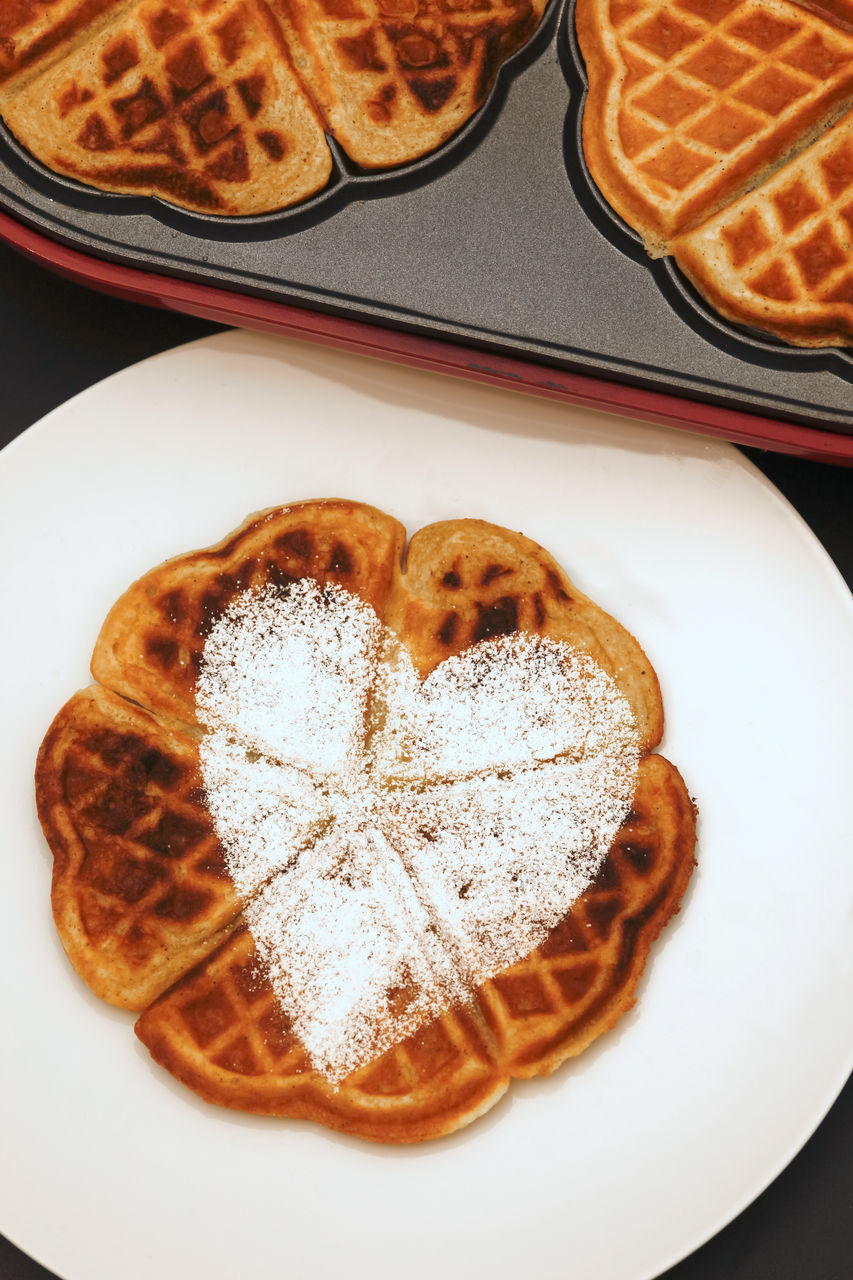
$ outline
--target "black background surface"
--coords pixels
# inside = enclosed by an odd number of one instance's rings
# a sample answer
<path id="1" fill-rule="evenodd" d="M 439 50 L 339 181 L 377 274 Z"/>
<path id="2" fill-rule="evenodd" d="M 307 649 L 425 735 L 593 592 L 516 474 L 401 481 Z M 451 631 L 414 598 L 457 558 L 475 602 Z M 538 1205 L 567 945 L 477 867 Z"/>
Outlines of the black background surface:
<path id="1" fill-rule="evenodd" d="M 0 245 L 0 445 L 4 445 L 44 414 L 103 377 L 158 352 L 217 331 L 216 325 L 112 299 L 60 280 Z M 666 1280 L 850 1280 L 853 1275 L 853 1085 L 851 1081 L 811 1140 L 764 1194 L 708 1244 L 666 1273 Z M 853 470 L 752 450 L 744 451 L 788 498 L 818 536 L 851 586 L 853 582 Z M 49 1280 L 52 1275 L 0 1236 L 0 1280 Z M 4 1176 L 13 1176 L 14 1153 L 5 1149 L 0 1135 Z M 597 1280 L 594 1276 L 574 1276 L 568 1258 L 566 1275 L 574 1280 Z M 178 1273 L 157 1280 L 182 1280 Z M 730 1159 L 735 1166 L 739 1152 L 732 1150 Z M 3 1036 L 13 1036 L 13 1028 L 3 1028 Z M 282 1275 L 287 1274 L 287 1260 L 282 1258 Z"/>

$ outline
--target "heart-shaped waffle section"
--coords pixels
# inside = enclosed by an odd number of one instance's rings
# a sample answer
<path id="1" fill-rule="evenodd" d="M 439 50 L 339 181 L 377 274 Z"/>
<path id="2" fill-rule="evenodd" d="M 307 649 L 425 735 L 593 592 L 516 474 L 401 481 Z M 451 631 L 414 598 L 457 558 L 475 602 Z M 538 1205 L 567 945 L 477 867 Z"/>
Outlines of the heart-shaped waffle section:
<path id="1" fill-rule="evenodd" d="M 679 904 L 693 866 L 694 810 L 676 770 L 652 750 L 663 724 L 657 681 L 636 640 L 574 587 L 546 552 L 521 536 L 474 520 L 432 526 L 413 537 L 403 571 L 404 531 L 391 518 L 358 504 L 328 501 L 295 505 L 255 517 L 219 546 L 171 561 L 136 583 L 111 611 L 96 647 L 92 671 L 106 686 L 76 695 L 58 717 L 43 745 L 36 774 L 39 811 L 55 860 L 53 902 L 59 933 L 74 964 L 99 995 L 144 1011 L 136 1030 L 159 1062 L 211 1101 L 262 1112 L 307 1117 L 379 1141 L 412 1141 L 445 1133 L 471 1120 L 501 1095 L 510 1076 L 549 1071 L 615 1022 L 628 1006 L 652 941 Z M 247 744 L 198 725 L 205 649 L 250 600 L 297 598 L 300 594 L 335 598 L 373 618 L 377 652 L 398 647 L 388 670 L 399 670 L 400 642 L 412 659 L 404 678 L 372 684 L 360 759 L 384 779 L 382 824 L 353 799 L 335 815 L 305 799 L 344 794 L 329 783 L 338 767 L 323 735 L 299 736 L 312 760 L 313 776 L 267 745 L 249 761 L 268 771 L 248 807 L 265 791 L 283 804 L 267 804 L 269 848 L 278 848 L 282 814 L 298 850 L 293 862 L 240 857 L 205 800 L 216 788 L 215 768 L 242 770 Z M 521 777 L 578 766 L 578 741 L 557 740 L 543 713 L 508 770 L 458 753 L 427 692 L 453 675 L 462 717 L 477 721 L 476 696 L 464 695 L 479 655 L 565 656 L 564 643 L 584 670 L 600 669 L 636 727 L 635 778 L 603 843 L 573 906 L 553 902 L 546 924 L 497 972 L 493 953 L 478 951 L 483 921 L 502 946 L 507 911 L 490 916 L 482 872 L 507 838 L 508 795 L 548 822 L 547 786 L 518 793 Z M 421 945 L 417 959 L 431 978 L 418 986 L 414 965 L 383 996 L 394 1042 L 372 1041 L 372 1056 L 335 1082 L 318 1069 L 280 998 L 299 967 L 274 969 L 257 915 L 293 922 L 296 900 L 337 893 L 343 872 L 375 907 L 377 882 L 393 947 L 437 921 L 439 946 Z M 496 833 L 470 820 L 473 783 Z M 241 883 L 239 895 L 226 872 L 229 862 Z M 526 815 L 518 830 L 530 846 Z"/>
<path id="2" fill-rule="evenodd" d="M 529 954 L 564 916 L 595 876 L 632 802 L 639 754 L 632 711 L 613 680 L 587 656 L 548 638 L 516 634 L 488 639 L 441 663 L 421 682 L 406 651 L 369 606 L 344 589 L 303 578 L 289 587 L 240 594 L 213 627 L 205 647 L 197 691 L 198 713 L 208 731 L 200 750 L 207 801 L 270 979 L 316 1069 L 338 1081 L 452 1005 L 469 1000 L 473 987 Z"/>
<path id="3" fill-rule="evenodd" d="M 484 102 L 502 64 L 530 38 L 542 19 L 546 0 L 457 0 L 437 8 L 420 0 L 268 0 L 37 0 L 8 6 L 0 16 L 0 114 L 20 142 L 50 169 L 106 191 L 154 195 L 191 210 L 224 215 L 248 215 L 286 208 L 325 188 L 333 171 L 326 133 L 335 136 L 353 163 L 371 171 L 407 163 L 434 150 L 456 133 Z"/>
<path id="4" fill-rule="evenodd" d="M 640 234 L 653 257 L 670 254 L 715 308 L 728 318 L 802 346 L 844 345 L 853 341 L 853 255 L 850 236 L 853 177 L 853 7 L 846 0 L 576 0 L 576 28 L 590 86 L 583 119 L 583 149 L 591 175 L 610 206 Z"/>

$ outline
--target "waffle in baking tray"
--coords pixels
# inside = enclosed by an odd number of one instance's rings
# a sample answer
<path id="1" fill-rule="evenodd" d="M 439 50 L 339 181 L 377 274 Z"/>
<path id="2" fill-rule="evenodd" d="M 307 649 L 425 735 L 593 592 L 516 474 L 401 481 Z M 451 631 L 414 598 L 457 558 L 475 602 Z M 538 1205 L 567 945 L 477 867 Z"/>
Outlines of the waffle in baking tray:
<path id="1" fill-rule="evenodd" d="M 234 217 L 181 208 L 154 195 L 104 192 L 46 168 L 4 126 L 0 132 L 0 208 L 14 220 L 88 256 L 231 291 L 235 296 L 279 301 L 531 361 L 537 383 L 546 387 L 549 367 L 575 372 L 853 436 L 853 355 L 848 347 L 799 349 L 757 325 L 746 308 L 736 324 L 711 303 L 687 245 L 678 255 L 652 258 L 626 211 L 606 199 L 583 151 L 583 121 L 594 105 L 576 29 L 576 4 L 549 4 L 539 27 L 500 67 L 483 105 L 449 139 L 410 161 L 374 171 L 350 158 L 343 127 L 335 138 L 323 123 L 332 171 L 317 193 L 281 210 Z M 739 21 L 744 28 L 733 42 L 745 65 L 747 20 L 762 0 L 719 0 L 709 7 L 683 0 L 677 18 L 682 29 L 713 28 L 711 43 Z M 844 110 L 847 70 L 838 56 L 822 78 L 786 66 L 785 75 L 810 83 L 809 93 L 831 113 Z M 716 121 L 701 123 L 701 110 L 654 126 L 676 136 L 684 149 L 705 157 Z M 838 2 L 824 6 L 840 49 L 853 44 L 853 21 Z M 644 55 L 658 66 L 657 84 L 686 74 L 663 64 L 691 57 L 665 48 Z M 658 0 L 631 1 L 608 8 L 638 26 L 637 11 L 662 8 Z M 759 117 L 773 134 L 773 114 L 739 100 L 728 118 Z M 798 265 L 799 231 L 789 226 L 783 251 L 788 270 Z M 763 258 L 753 273 L 730 264 L 729 291 L 761 276 Z M 758 51 L 744 81 L 773 66 L 773 49 Z M 843 254 L 844 201 L 838 202 L 832 236 Z M 766 235 L 778 240 L 780 229 L 763 214 Z M 801 231 L 812 237 L 822 219 L 814 215 Z M 836 269 L 829 291 L 846 278 Z M 737 174 L 725 197 L 738 195 Z M 731 106 L 736 83 L 724 95 Z"/>

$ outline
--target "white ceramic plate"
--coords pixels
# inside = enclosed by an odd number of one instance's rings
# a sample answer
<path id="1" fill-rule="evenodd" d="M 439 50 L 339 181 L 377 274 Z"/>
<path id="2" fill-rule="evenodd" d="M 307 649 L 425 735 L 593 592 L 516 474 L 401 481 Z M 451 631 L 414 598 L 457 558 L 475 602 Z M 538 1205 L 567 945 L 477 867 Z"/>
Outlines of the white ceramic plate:
<path id="1" fill-rule="evenodd" d="M 0 456 L 0 544 L 4 549 L 2 804 L 4 847 L 0 877 L 0 1134 L 0 1230 L 67 1280 L 272 1278 L 535 1276 L 539 1280 L 646 1280 L 697 1247 L 757 1195 L 808 1137 L 842 1087 L 853 1058 L 853 970 L 848 800 L 853 752 L 853 610 L 849 593 L 825 553 L 778 493 L 730 446 L 285 342 L 232 332 L 166 354 L 97 385 L 32 428 Z M 31 774 L 39 742 L 56 709 L 87 680 L 88 656 L 105 611 L 130 580 L 168 556 L 216 541 L 252 511 L 292 499 L 338 494 L 377 504 L 414 529 L 434 519 L 472 514 L 522 530 L 553 551 L 580 587 L 637 633 L 661 677 L 668 720 L 663 750 L 681 769 L 701 809 L 699 865 L 682 911 L 653 954 L 636 1009 L 584 1056 L 547 1081 L 526 1083 L 461 1135 L 413 1149 L 387 1151 L 301 1123 L 263 1120 L 208 1107 L 154 1066 L 131 1032 L 133 1018 L 94 999 L 69 967 L 53 930 L 49 906 L 50 858 L 35 817 Z"/>

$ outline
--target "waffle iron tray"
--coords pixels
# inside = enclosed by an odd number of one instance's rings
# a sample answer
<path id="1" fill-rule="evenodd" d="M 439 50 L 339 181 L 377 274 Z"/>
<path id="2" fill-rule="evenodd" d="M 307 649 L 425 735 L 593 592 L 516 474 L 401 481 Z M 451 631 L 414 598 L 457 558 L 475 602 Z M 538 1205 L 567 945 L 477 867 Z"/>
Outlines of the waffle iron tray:
<path id="1" fill-rule="evenodd" d="M 533 40 L 503 65 L 487 102 L 463 130 L 430 157 L 392 171 L 365 173 L 354 168 L 331 139 L 335 169 L 329 187 L 297 208 L 237 219 L 186 212 L 155 198 L 102 193 L 46 171 L 0 126 L 0 237 L 62 274 L 117 295 L 242 327 L 266 329 L 758 446 L 831 461 L 853 463 L 853 349 L 799 350 L 727 323 L 705 304 L 669 259 L 649 260 L 639 239 L 602 200 L 585 166 L 580 138 L 586 88 L 584 65 L 574 36 L 574 0 L 554 0 Z"/>

